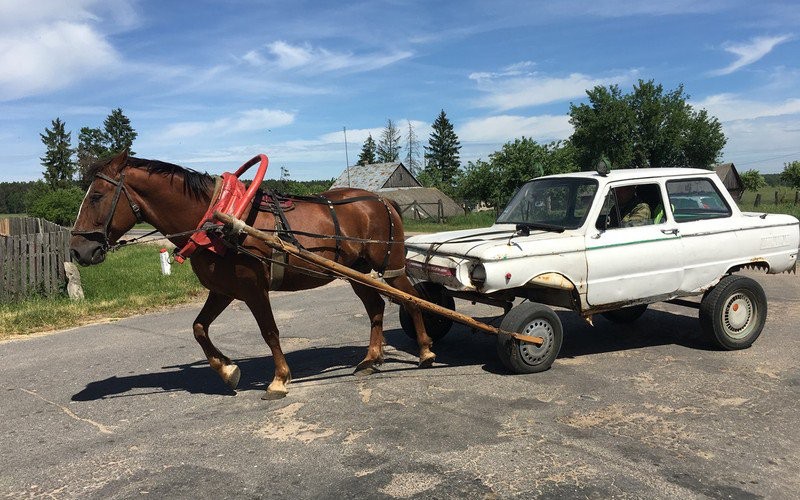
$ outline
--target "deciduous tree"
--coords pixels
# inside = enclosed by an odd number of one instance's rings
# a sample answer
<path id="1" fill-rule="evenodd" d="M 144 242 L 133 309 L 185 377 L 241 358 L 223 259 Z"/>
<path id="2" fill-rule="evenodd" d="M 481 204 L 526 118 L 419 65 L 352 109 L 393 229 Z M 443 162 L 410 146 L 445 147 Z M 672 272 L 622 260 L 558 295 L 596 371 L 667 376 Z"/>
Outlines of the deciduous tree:
<path id="1" fill-rule="evenodd" d="M 590 103 L 570 106 L 570 121 L 575 130 L 570 140 L 575 146 L 578 161 L 583 170 L 591 170 L 598 158 L 607 157 L 614 168 L 647 167 L 672 167 L 689 166 L 707 168 L 718 160 L 726 141 L 719 121 L 704 110 L 696 111 L 687 102 L 688 97 L 682 85 L 672 91 L 664 91 L 662 85 L 649 81 L 639 80 L 632 93 L 625 96 L 616 84 L 608 87 L 598 86 L 586 92 Z"/>
<path id="2" fill-rule="evenodd" d="M 744 189 L 748 191 L 757 191 L 761 188 L 767 186 L 767 183 L 765 179 L 758 170 L 752 169 L 741 174 L 740 178 Z"/>
<path id="3" fill-rule="evenodd" d="M 781 181 L 795 189 L 800 189 L 800 161 L 795 160 L 790 163 L 784 163 L 784 168 L 780 175 Z"/>

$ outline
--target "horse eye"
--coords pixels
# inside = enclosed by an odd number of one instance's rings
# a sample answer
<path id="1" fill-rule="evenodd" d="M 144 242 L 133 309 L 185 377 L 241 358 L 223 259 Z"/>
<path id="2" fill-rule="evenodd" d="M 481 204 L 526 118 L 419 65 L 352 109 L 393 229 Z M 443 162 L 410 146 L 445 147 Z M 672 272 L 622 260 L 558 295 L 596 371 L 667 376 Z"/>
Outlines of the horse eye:
<path id="1" fill-rule="evenodd" d="M 92 193 L 90 197 L 90 200 L 93 202 L 97 202 L 101 199 L 102 199 L 104 195 L 101 193 Z"/>

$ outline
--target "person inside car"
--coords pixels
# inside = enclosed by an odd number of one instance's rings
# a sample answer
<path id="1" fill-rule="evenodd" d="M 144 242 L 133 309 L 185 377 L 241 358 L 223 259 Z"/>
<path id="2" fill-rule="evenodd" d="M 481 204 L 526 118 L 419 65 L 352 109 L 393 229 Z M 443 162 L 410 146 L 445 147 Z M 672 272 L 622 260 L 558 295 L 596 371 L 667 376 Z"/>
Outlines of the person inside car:
<path id="1" fill-rule="evenodd" d="M 638 197 L 637 193 L 636 186 L 622 186 L 614 189 L 616 201 L 609 214 L 609 227 L 631 227 L 652 224 L 651 211 L 649 205 Z"/>

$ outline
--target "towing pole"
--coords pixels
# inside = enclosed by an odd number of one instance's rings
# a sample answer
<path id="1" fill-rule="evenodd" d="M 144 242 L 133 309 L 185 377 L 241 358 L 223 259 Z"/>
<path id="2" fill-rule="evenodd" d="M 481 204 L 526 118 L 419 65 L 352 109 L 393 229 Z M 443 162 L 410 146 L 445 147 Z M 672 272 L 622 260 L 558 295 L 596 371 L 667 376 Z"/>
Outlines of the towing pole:
<path id="1" fill-rule="evenodd" d="M 234 232 L 243 233 L 262 241 L 272 248 L 287 253 L 356 282 L 373 288 L 383 295 L 404 303 L 409 303 L 427 311 L 446 317 L 460 323 L 489 334 L 498 335 L 507 335 L 524 342 L 541 346 L 544 341 L 541 337 L 536 337 L 508 331 L 480 322 L 469 316 L 425 300 L 397 289 L 375 278 L 303 249 L 281 239 L 274 235 L 260 231 L 246 224 L 242 221 L 225 213 L 214 211 L 214 217 L 222 222 L 231 226 Z"/>

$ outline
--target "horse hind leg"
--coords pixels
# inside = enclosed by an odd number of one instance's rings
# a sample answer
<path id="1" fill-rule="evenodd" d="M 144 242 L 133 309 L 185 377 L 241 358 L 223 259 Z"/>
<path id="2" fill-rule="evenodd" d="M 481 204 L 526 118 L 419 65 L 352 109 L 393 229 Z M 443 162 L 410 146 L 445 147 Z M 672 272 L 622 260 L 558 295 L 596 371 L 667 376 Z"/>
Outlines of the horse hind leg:
<path id="1" fill-rule="evenodd" d="M 374 373 L 379 365 L 383 364 L 383 343 L 384 339 L 383 330 L 383 318 L 385 307 L 385 302 L 375 290 L 367 286 L 359 284 L 355 282 L 351 282 L 351 286 L 364 305 L 371 324 L 369 348 L 365 357 L 356 367 L 355 373 L 364 375 Z"/>
<path id="2" fill-rule="evenodd" d="M 419 351 L 419 366 L 425 368 L 429 367 L 434 363 L 436 356 L 431 349 L 433 341 L 428 335 L 426 331 L 422 314 L 419 307 L 413 304 L 409 303 L 400 306 L 405 308 L 412 318 L 417 334 L 417 340 Z M 418 297 L 419 295 L 416 291 L 406 275 L 402 275 L 395 277 L 386 279 L 387 283 L 393 287 L 408 294 Z"/>
<path id="3" fill-rule="evenodd" d="M 240 379 L 240 369 L 228 357 L 224 355 L 214 346 L 209 337 L 208 332 L 210 324 L 217 318 L 232 301 L 232 298 L 212 291 L 208 296 L 204 305 L 194 322 L 193 327 L 194 337 L 203 350 L 211 366 L 231 389 L 235 391 Z"/>

